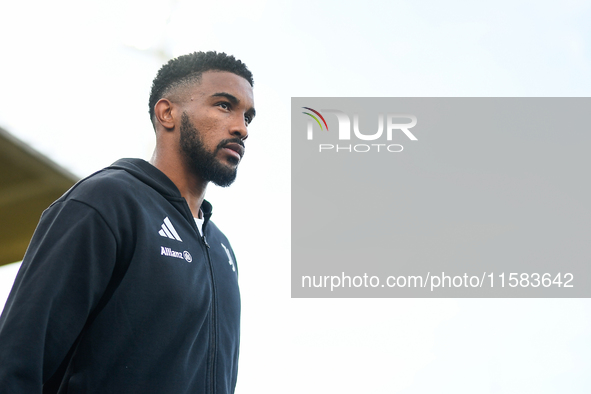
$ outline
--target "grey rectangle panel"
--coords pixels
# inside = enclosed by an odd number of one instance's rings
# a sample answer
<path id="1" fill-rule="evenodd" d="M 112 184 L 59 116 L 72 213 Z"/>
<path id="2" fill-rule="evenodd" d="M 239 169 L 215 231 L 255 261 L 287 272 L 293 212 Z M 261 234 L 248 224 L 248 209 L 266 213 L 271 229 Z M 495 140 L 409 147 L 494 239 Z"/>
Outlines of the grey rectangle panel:
<path id="1" fill-rule="evenodd" d="M 292 297 L 591 297 L 591 156 L 588 151 L 591 144 L 590 98 L 292 98 Z"/>

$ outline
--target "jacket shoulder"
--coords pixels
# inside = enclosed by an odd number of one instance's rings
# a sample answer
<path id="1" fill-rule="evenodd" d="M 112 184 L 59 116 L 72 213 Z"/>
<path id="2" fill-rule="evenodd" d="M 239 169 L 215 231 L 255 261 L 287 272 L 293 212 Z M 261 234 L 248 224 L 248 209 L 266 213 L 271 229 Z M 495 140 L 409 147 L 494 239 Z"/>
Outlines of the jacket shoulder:
<path id="1" fill-rule="evenodd" d="M 61 197 L 55 202 L 63 202 L 69 200 L 76 200 L 92 206 L 98 205 L 102 205 L 106 202 L 112 202 L 114 199 L 119 200 L 134 196 L 138 194 L 140 190 L 148 186 L 125 171 L 113 169 L 103 169 L 81 180 L 77 183 Z"/>
<path id="2" fill-rule="evenodd" d="M 60 203 L 67 203 L 75 201 L 86 205 L 95 210 L 109 223 L 130 223 L 133 217 L 138 214 L 149 199 L 156 199 L 163 198 L 156 191 L 124 170 L 110 169 L 103 169 L 83 179 L 76 184 L 49 207 L 48 211 L 52 210 Z"/>

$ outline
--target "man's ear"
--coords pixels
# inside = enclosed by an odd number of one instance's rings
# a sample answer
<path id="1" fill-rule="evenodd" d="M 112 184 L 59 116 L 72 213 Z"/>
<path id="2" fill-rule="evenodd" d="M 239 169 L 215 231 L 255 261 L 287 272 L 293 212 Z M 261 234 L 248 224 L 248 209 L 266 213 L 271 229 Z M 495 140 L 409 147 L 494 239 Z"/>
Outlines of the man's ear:
<path id="1" fill-rule="evenodd" d="M 168 99 L 162 98 L 156 104 L 154 110 L 154 114 L 156 121 L 162 125 L 167 131 L 171 131 L 175 128 L 174 116 L 172 112 L 172 103 Z"/>

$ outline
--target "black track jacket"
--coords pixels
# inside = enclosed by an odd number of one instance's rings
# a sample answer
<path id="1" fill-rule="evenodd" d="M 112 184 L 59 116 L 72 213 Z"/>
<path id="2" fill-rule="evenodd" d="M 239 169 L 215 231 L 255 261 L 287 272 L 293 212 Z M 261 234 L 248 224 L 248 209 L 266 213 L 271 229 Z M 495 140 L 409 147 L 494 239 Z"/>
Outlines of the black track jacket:
<path id="1" fill-rule="evenodd" d="M 226 237 L 210 220 L 212 206 L 205 200 L 201 208 L 205 216 L 204 237 L 200 236 L 188 205 L 172 181 L 152 165 L 140 159 L 123 159 L 79 182 L 44 212 L 29 246 L 0 320 L 0 393 L 156 393 L 171 394 L 194 393 L 233 393 L 236 382 L 239 342 L 240 299 L 234 254 Z"/>

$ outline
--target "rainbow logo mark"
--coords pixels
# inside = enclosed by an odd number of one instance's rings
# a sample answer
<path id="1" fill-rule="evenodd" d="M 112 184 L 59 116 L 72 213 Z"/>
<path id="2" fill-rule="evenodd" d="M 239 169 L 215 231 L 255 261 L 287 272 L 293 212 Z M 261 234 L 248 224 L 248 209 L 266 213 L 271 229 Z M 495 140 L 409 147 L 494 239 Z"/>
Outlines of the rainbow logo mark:
<path id="1" fill-rule="evenodd" d="M 326 128 L 328 132 L 328 127 L 326 122 L 323 116 L 317 111 L 311 108 L 307 107 L 301 107 L 303 108 L 313 112 L 313 113 L 317 115 L 321 118 Z M 323 129 L 322 125 L 317 117 L 307 112 L 301 112 L 313 118 L 319 125 L 321 129 L 322 131 Z"/>

